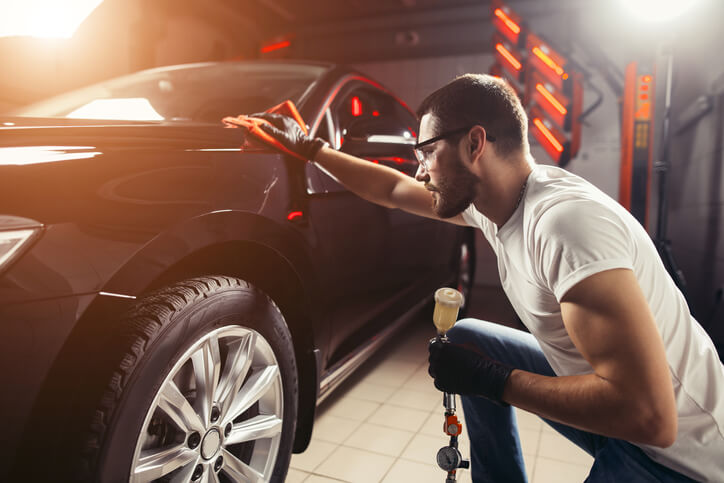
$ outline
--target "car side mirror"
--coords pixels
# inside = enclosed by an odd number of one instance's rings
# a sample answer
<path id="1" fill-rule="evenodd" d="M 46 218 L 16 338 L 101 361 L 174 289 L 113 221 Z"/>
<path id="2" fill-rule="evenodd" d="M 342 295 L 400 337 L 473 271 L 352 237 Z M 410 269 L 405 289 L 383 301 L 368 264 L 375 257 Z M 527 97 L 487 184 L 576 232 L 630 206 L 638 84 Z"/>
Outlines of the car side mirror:
<path id="1" fill-rule="evenodd" d="M 376 118 L 361 118 L 353 120 L 342 133 L 343 142 L 340 151 L 359 157 L 375 157 L 388 156 L 413 157 L 413 148 L 417 139 L 411 135 L 409 131 L 400 128 L 400 123 Z"/>

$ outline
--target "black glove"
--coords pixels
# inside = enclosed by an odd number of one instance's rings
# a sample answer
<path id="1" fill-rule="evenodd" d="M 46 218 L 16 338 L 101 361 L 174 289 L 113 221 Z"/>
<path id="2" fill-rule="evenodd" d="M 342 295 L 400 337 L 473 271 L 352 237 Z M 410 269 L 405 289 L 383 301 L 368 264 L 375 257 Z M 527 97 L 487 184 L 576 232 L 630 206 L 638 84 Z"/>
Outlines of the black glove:
<path id="1" fill-rule="evenodd" d="M 513 368 L 498 361 L 492 359 L 477 350 L 460 345 L 442 341 L 436 338 L 429 343 L 429 373 L 434 379 L 435 387 L 444 392 L 465 395 L 476 395 L 485 397 L 495 402 L 504 404 L 501 399 L 505 384 Z"/>
<path id="2" fill-rule="evenodd" d="M 324 140 L 306 135 L 295 120 L 290 117 L 278 114 L 270 113 L 258 113 L 250 116 L 253 117 L 263 119 L 271 123 L 272 126 L 265 124 L 260 124 L 260 128 L 278 141 L 289 150 L 300 155 L 309 160 L 313 160 L 319 150 L 327 144 Z"/>

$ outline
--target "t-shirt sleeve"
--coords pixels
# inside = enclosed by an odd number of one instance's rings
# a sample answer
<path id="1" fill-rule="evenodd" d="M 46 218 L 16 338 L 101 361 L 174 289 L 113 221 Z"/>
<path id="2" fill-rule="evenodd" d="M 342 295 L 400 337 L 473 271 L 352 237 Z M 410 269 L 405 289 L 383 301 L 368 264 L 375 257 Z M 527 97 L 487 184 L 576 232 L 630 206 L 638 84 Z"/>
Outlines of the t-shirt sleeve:
<path id="1" fill-rule="evenodd" d="M 474 204 L 471 203 L 466 210 L 462 211 L 462 217 L 467 224 L 473 227 L 480 229 L 485 237 L 492 246 L 494 246 L 494 240 L 496 233 L 496 228 L 493 222 L 486 217 L 475 208 Z"/>
<path id="2" fill-rule="evenodd" d="M 533 266 L 538 267 L 538 275 L 546 286 L 551 290 L 559 303 L 567 291 L 583 280 L 597 273 L 618 268 L 633 269 L 634 245 L 626 223 L 613 209 L 598 202 L 587 200 L 568 200 L 553 206 L 540 216 L 534 230 L 532 255 L 536 258 Z"/>

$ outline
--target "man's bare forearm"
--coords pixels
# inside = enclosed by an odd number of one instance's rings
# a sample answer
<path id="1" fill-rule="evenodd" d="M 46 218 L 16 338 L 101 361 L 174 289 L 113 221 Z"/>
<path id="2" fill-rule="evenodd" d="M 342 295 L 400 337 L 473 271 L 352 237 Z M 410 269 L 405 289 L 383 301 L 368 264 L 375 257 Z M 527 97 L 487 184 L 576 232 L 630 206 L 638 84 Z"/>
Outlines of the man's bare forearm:
<path id="1" fill-rule="evenodd" d="M 573 376 L 549 377 L 514 369 L 507 382 L 503 394 L 503 400 L 512 405 L 539 415 L 544 418 L 597 434 L 633 442 L 665 447 L 674 443 L 666 432 L 666 422 L 661 422 L 661 416 L 655 413 L 652 407 L 633 395 L 595 374 Z"/>
<path id="2" fill-rule="evenodd" d="M 405 175 L 391 168 L 377 164 L 340 152 L 328 147 L 323 147 L 316 155 L 314 161 L 348 189 L 368 201 L 391 208 L 397 208 L 392 204 L 391 194 L 397 184 Z"/>

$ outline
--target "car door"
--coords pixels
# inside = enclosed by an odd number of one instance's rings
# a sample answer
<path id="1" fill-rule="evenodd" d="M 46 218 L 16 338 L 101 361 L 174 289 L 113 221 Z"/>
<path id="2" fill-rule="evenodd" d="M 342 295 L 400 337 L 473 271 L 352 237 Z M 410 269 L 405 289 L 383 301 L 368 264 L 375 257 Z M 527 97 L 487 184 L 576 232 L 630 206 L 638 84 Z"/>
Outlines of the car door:
<path id="1" fill-rule="evenodd" d="M 449 246 L 442 237 L 450 231 L 445 230 L 447 224 L 395 209 L 387 211 L 389 231 L 385 239 L 384 285 L 397 300 L 408 295 L 419 297 L 427 295 L 432 286 L 439 282 L 447 268 L 449 249 L 441 249 L 442 245 Z M 370 153 L 369 159 L 397 170 L 413 178 L 418 170 L 418 163 L 414 155 L 413 148 L 416 138 L 417 120 L 411 112 L 392 95 L 376 89 L 365 88 L 353 93 L 352 105 L 356 96 L 362 105 L 359 120 L 349 122 L 342 130 L 348 138 L 354 139 L 360 145 L 346 148 L 343 143 L 342 150 L 360 154 Z M 372 115 L 364 121 L 365 113 Z M 409 302 L 400 304 L 409 307 Z"/>
<path id="2" fill-rule="evenodd" d="M 322 187 L 327 206 L 317 208 L 325 213 L 325 228 L 338 245 L 330 251 L 346 250 L 343 246 L 353 248 L 356 271 L 348 273 L 344 285 L 344 298 L 339 300 L 331 324 L 330 349 L 333 361 L 341 358 L 399 316 L 416 302 L 431 293 L 436 276 L 434 272 L 436 249 L 439 236 L 438 222 L 405 213 L 376 206 L 356 196 L 322 170 L 308 173 L 308 179 L 316 179 Z M 414 177 L 418 164 L 412 151 L 416 136 L 416 119 L 402 104 L 389 94 L 365 82 L 355 81 L 343 87 L 326 112 L 318 134 L 327 139 L 334 147 L 372 162 L 386 165 Z"/>
<path id="3" fill-rule="evenodd" d="M 320 278 L 325 291 L 325 312 L 329 318 L 330 334 L 326 365 L 331 366 L 365 341 L 373 333 L 367 331 L 369 321 L 374 319 L 380 308 L 387 302 L 389 295 L 380 284 L 380 270 L 384 263 L 384 242 L 388 228 L 387 209 L 364 200 L 349 191 L 337 182 L 315 164 L 307 163 L 305 171 L 310 219 L 316 238 L 315 256 Z M 338 148 L 340 141 L 332 113 L 337 106 L 335 97 L 325 112 L 319 128 L 314 134 L 329 141 L 332 146 Z"/>

